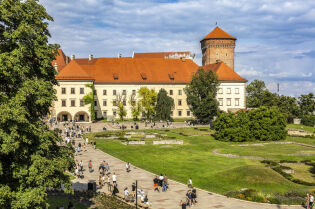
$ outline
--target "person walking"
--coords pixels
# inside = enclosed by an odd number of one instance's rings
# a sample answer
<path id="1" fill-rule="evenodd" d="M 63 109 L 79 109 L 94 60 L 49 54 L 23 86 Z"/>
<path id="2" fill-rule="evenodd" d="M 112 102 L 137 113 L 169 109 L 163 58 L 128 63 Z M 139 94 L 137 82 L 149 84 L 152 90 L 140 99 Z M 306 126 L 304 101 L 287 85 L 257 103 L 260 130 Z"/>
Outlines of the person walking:
<path id="1" fill-rule="evenodd" d="M 193 187 L 192 178 L 190 177 L 187 184 L 188 186 L 188 188 L 192 188 Z"/>
<path id="2" fill-rule="evenodd" d="M 113 187 L 113 190 L 112 195 L 115 196 L 118 192 L 119 194 L 119 191 L 117 187 L 117 186 L 116 182 Z"/>
<path id="3" fill-rule="evenodd" d="M 93 173 L 92 162 L 92 161 L 90 159 L 88 166 L 90 174 L 92 171 Z"/>
<path id="4" fill-rule="evenodd" d="M 94 149 L 96 149 L 96 141 L 93 142 Z"/>
<path id="5" fill-rule="evenodd" d="M 312 209 L 314 204 L 314 197 L 312 193 L 310 194 L 309 203 L 309 208 Z"/>
<path id="6" fill-rule="evenodd" d="M 307 209 L 309 209 L 310 195 L 311 194 L 307 193 L 305 207 Z"/>
<path id="7" fill-rule="evenodd" d="M 186 209 L 187 207 L 186 208 L 187 205 L 185 201 L 181 200 L 179 205 L 180 205 L 182 209 Z"/>
<path id="8" fill-rule="evenodd" d="M 124 197 L 125 201 L 128 201 L 129 199 L 129 192 L 127 187 L 125 187 L 124 192 Z"/>
<path id="9" fill-rule="evenodd" d="M 156 175 L 154 179 L 153 178 L 154 186 L 154 191 L 156 191 L 160 192 L 159 189 L 159 180 Z"/>
<path id="10" fill-rule="evenodd" d="M 113 185 L 114 184 L 118 183 L 117 182 L 115 171 L 112 176 Z"/>
<path id="11" fill-rule="evenodd" d="M 126 171 L 127 173 L 130 172 L 130 163 L 128 161 L 126 164 Z"/>

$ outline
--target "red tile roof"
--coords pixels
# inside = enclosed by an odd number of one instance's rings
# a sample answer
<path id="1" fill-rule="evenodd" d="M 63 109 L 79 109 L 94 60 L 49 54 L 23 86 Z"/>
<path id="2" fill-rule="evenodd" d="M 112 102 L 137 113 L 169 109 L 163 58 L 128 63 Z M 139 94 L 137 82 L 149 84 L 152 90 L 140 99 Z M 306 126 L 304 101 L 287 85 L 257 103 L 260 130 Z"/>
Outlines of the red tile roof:
<path id="1" fill-rule="evenodd" d="M 236 40 L 236 38 L 227 33 L 220 28 L 218 27 L 217 27 L 212 31 L 208 34 L 208 35 L 204 37 L 201 41 L 209 39 L 231 39 Z"/>
<path id="2" fill-rule="evenodd" d="M 58 71 L 60 71 L 66 66 L 66 62 L 67 58 L 69 61 L 69 57 L 67 57 L 61 49 L 58 49 L 58 53 L 55 58 L 56 59 L 52 61 L 52 64 L 54 67 L 56 62 L 57 63 L 58 69 Z"/>
<path id="3" fill-rule="evenodd" d="M 94 80 L 95 83 L 186 83 L 190 82 L 192 76 L 197 70 L 199 66 L 189 59 L 180 60 L 182 59 L 146 58 L 95 58 L 91 61 L 84 59 L 74 59 L 61 71 L 57 74 L 56 79 L 59 80 Z M 219 80 L 225 80 L 246 82 L 247 80 L 241 77 L 226 65 L 223 63 L 218 63 L 204 66 L 205 69 L 210 69 L 214 71 L 218 74 Z"/>
<path id="4" fill-rule="evenodd" d="M 184 51 L 186 52 L 156 52 L 140 53 L 134 53 L 134 58 L 170 58 L 168 57 L 176 54 L 184 56 L 189 56 L 191 53 L 188 51 Z"/>

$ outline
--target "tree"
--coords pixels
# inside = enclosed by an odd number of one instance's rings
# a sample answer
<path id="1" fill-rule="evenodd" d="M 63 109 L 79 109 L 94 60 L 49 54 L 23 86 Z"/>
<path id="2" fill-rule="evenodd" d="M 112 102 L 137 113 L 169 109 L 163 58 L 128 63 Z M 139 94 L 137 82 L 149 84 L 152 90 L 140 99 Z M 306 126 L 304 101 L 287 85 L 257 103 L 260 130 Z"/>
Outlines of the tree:
<path id="1" fill-rule="evenodd" d="M 217 90 L 219 83 L 217 76 L 212 70 L 206 71 L 202 68 L 199 68 L 197 72 L 193 76 L 191 81 L 184 90 L 186 94 L 187 98 L 187 103 L 191 111 L 193 112 L 194 116 L 202 122 L 209 122 L 218 112 L 218 102 L 216 99 Z"/>
<path id="2" fill-rule="evenodd" d="M 95 119 L 95 113 L 94 108 L 95 110 L 94 97 L 94 93 L 95 89 L 93 84 L 86 84 L 85 86 L 91 89 L 91 92 L 84 96 L 83 99 L 85 105 L 90 105 L 89 109 L 91 117 L 91 120 L 94 121 Z"/>
<path id="3" fill-rule="evenodd" d="M 45 8 L 34 0 L 23 1 L 17 0 L 0 0 L 0 105 L 0 208 L 16 208 L 23 209 L 32 208 L 36 209 L 47 208 L 46 200 L 47 198 L 46 187 L 60 188 L 63 183 L 68 191 L 71 189 L 71 182 L 65 171 L 73 165 L 73 148 L 59 145 L 62 140 L 55 131 L 50 131 L 41 118 L 49 113 L 49 108 L 56 97 L 53 85 L 57 84 L 54 73 L 54 69 L 51 64 L 57 53 L 58 45 L 48 44 L 49 32 L 47 28 L 48 22 L 54 20 L 46 12 Z"/>
<path id="4" fill-rule="evenodd" d="M 153 118 L 155 114 L 155 105 L 157 97 L 157 94 L 154 89 L 149 89 L 146 87 L 142 87 L 138 90 L 139 98 L 140 96 L 140 101 L 142 108 L 145 118 L 149 120 Z"/>
<path id="5" fill-rule="evenodd" d="M 141 103 L 136 101 L 135 94 L 131 94 L 133 95 L 130 95 L 129 102 L 128 102 L 131 108 L 131 113 L 133 117 L 134 122 L 135 121 L 138 121 L 138 119 L 141 113 L 142 109 Z"/>
<path id="6" fill-rule="evenodd" d="M 124 101 L 126 100 L 125 97 L 125 95 L 123 95 L 120 93 L 119 92 L 116 96 L 116 104 L 118 108 L 117 107 L 118 112 L 118 116 L 121 118 L 119 119 L 123 121 L 125 116 L 127 115 L 127 113 L 126 109 L 124 105 Z"/>
<path id="7" fill-rule="evenodd" d="M 309 93 L 309 94 L 300 96 L 298 101 L 300 114 L 302 116 L 313 114 L 313 113 L 315 110 L 315 98 L 313 93 Z"/>
<path id="8" fill-rule="evenodd" d="M 155 116 L 157 120 L 164 120 L 164 121 L 168 120 L 172 120 L 171 116 L 171 112 L 174 107 L 174 102 L 173 98 L 169 97 L 165 89 L 160 89 L 157 96 L 157 103 L 155 107 L 156 115 L 157 116 Z"/>
<path id="9" fill-rule="evenodd" d="M 264 99 L 266 95 L 266 91 L 268 91 L 264 82 L 265 81 L 257 80 L 253 80 L 248 86 L 247 84 L 246 91 L 247 92 L 246 103 L 247 107 L 252 108 L 256 108 L 262 106 L 263 104 Z"/>
<path id="10" fill-rule="evenodd" d="M 286 96 L 282 95 L 278 97 L 278 103 L 277 105 L 279 109 L 282 113 L 286 114 L 287 118 L 287 122 L 292 123 L 294 118 L 298 116 L 299 114 L 299 107 L 296 98 L 294 97 Z"/>

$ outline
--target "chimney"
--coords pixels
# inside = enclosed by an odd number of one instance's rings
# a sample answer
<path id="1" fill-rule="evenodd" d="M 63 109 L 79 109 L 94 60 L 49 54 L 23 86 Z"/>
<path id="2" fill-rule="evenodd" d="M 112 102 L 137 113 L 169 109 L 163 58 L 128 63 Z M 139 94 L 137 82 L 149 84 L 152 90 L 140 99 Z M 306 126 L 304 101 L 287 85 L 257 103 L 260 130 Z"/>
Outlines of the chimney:
<path id="1" fill-rule="evenodd" d="M 71 60 L 74 60 L 75 59 L 75 55 L 71 55 Z"/>
<path id="2" fill-rule="evenodd" d="M 89 56 L 89 61 L 92 61 L 93 57 L 93 55 L 91 53 Z"/>
<path id="3" fill-rule="evenodd" d="M 56 61 L 54 64 L 55 71 L 56 70 L 58 73 L 58 65 Z"/>
<path id="4" fill-rule="evenodd" d="M 120 53 L 118 53 L 118 58 L 121 58 L 122 56 L 122 54 Z"/>
<path id="5" fill-rule="evenodd" d="M 133 57 L 134 59 L 135 52 L 133 51 L 132 59 Z"/>

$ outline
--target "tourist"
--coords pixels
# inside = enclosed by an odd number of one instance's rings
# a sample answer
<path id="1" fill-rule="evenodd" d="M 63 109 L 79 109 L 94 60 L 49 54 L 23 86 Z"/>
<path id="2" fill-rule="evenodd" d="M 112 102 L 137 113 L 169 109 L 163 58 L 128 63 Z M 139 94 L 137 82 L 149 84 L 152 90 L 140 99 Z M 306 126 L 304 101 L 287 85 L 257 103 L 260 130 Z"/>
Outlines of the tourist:
<path id="1" fill-rule="evenodd" d="M 86 148 L 86 144 L 84 142 L 83 144 L 83 151 L 87 151 Z"/>
<path id="2" fill-rule="evenodd" d="M 130 163 L 128 161 L 126 164 L 126 171 L 127 173 L 130 172 Z"/>
<path id="3" fill-rule="evenodd" d="M 104 186 L 106 182 L 105 177 L 105 175 L 102 175 L 102 185 Z"/>
<path id="4" fill-rule="evenodd" d="M 192 182 L 192 178 L 190 177 L 187 184 L 188 186 L 188 188 L 192 188 L 193 186 Z"/>
<path id="5" fill-rule="evenodd" d="M 96 142 L 95 140 L 93 144 L 94 148 L 95 150 L 96 148 Z"/>
<path id="6" fill-rule="evenodd" d="M 136 184 L 134 183 L 132 183 L 132 194 L 135 199 L 136 196 Z"/>
<path id="7" fill-rule="evenodd" d="M 149 206 L 150 205 L 147 195 L 145 195 L 143 202 L 145 204 Z"/>
<path id="8" fill-rule="evenodd" d="M 305 207 L 307 209 L 309 209 L 310 195 L 311 194 L 307 193 Z"/>
<path id="9" fill-rule="evenodd" d="M 165 182 L 168 190 L 168 178 L 166 174 L 164 174 L 164 179 L 163 179 Z"/>
<path id="10" fill-rule="evenodd" d="M 118 192 L 119 194 L 119 191 L 117 187 L 117 185 L 118 184 L 114 183 L 112 195 L 115 196 Z"/>
<path id="11" fill-rule="evenodd" d="M 163 174 L 160 174 L 159 179 L 159 186 L 162 187 L 163 180 L 164 178 Z"/>
<path id="12" fill-rule="evenodd" d="M 159 189 L 159 179 L 157 177 L 156 175 L 153 181 L 154 183 L 154 191 L 158 190 L 156 191 L 160 192 Z"/>
<path id="13" fill-rule="evenodd" d="M 112 176 L 113 185 L 114 184 L 118 183 L 117 182 L 115 171 Z"/>
<path id="14" fill-rule="evenodd" d="M 89 141 L 87 137 L 86 138 L 85 140 L 86 142 L 87 145 Z"/>
<path id="15" fill-rule="evenodd" d="M 99 175 L 98 182 L 99 180 L 99 187 L 102 188 L 102 175 Z"/>
<path id="16" fill-rule="evenodd" d="M 190 206 L 192 205 L 192 201 L 191 190 L 188 190 L 186 194 L 187 199 L 189 207 Z"/>
<path id="17" fill-rule="evenodd" d="M 192 191 L 192 199 L 194 204 L 198 203 L 197 202 L 197 201 L 196 198 L 197 200 L 197 196 L 196 192 L 197 192 L 195 188 L 193 188 Z"/>
<path id="18" fill-rule="evenodd" d="M 310 194 L 309 203 L 309 208 L 312 209 L 313 207 L 314 202 L 314 198 L 313 194 Z"/>
<path id="19" fill-rule="evenodd" d="M 124 197 L 125 201 L 128 201 L 129 200 L 128 195 L 129 197 L 129 192 L 127 187 L 125 187 L 124 192 Z"/>
<path id="20" fill-rule="evenodd" d="M 93 173 L 92 163 L 90 159 L 88 166 L 90 174 L 92 171 Z"/>
<path id="21" fill-rule="evenodd" d="M 108 163 L 105 163 L 105 171 L 108 172 L 109 172 L 109 170 L 110 168 Z"/>
<path id="22" fill-rule="evenodd" d="M 79 164 L 80 170 L 81 171 L 83 171 L 83 164 L 82 159 Z"/>
<path id="23" fill-rule="evenodd" d="M 163 179 L 162 184 L 162 192 L 166 192 L 167 188 L 167 185 L 165 181 Z"/>
<path id="24" fill-rule="evenodd" d="M 185 201 L 181 200 L 180 203 L 180 205 L 182 209 L 186 209 L 187 207 L 186 208 L 187 205 Z"/>

